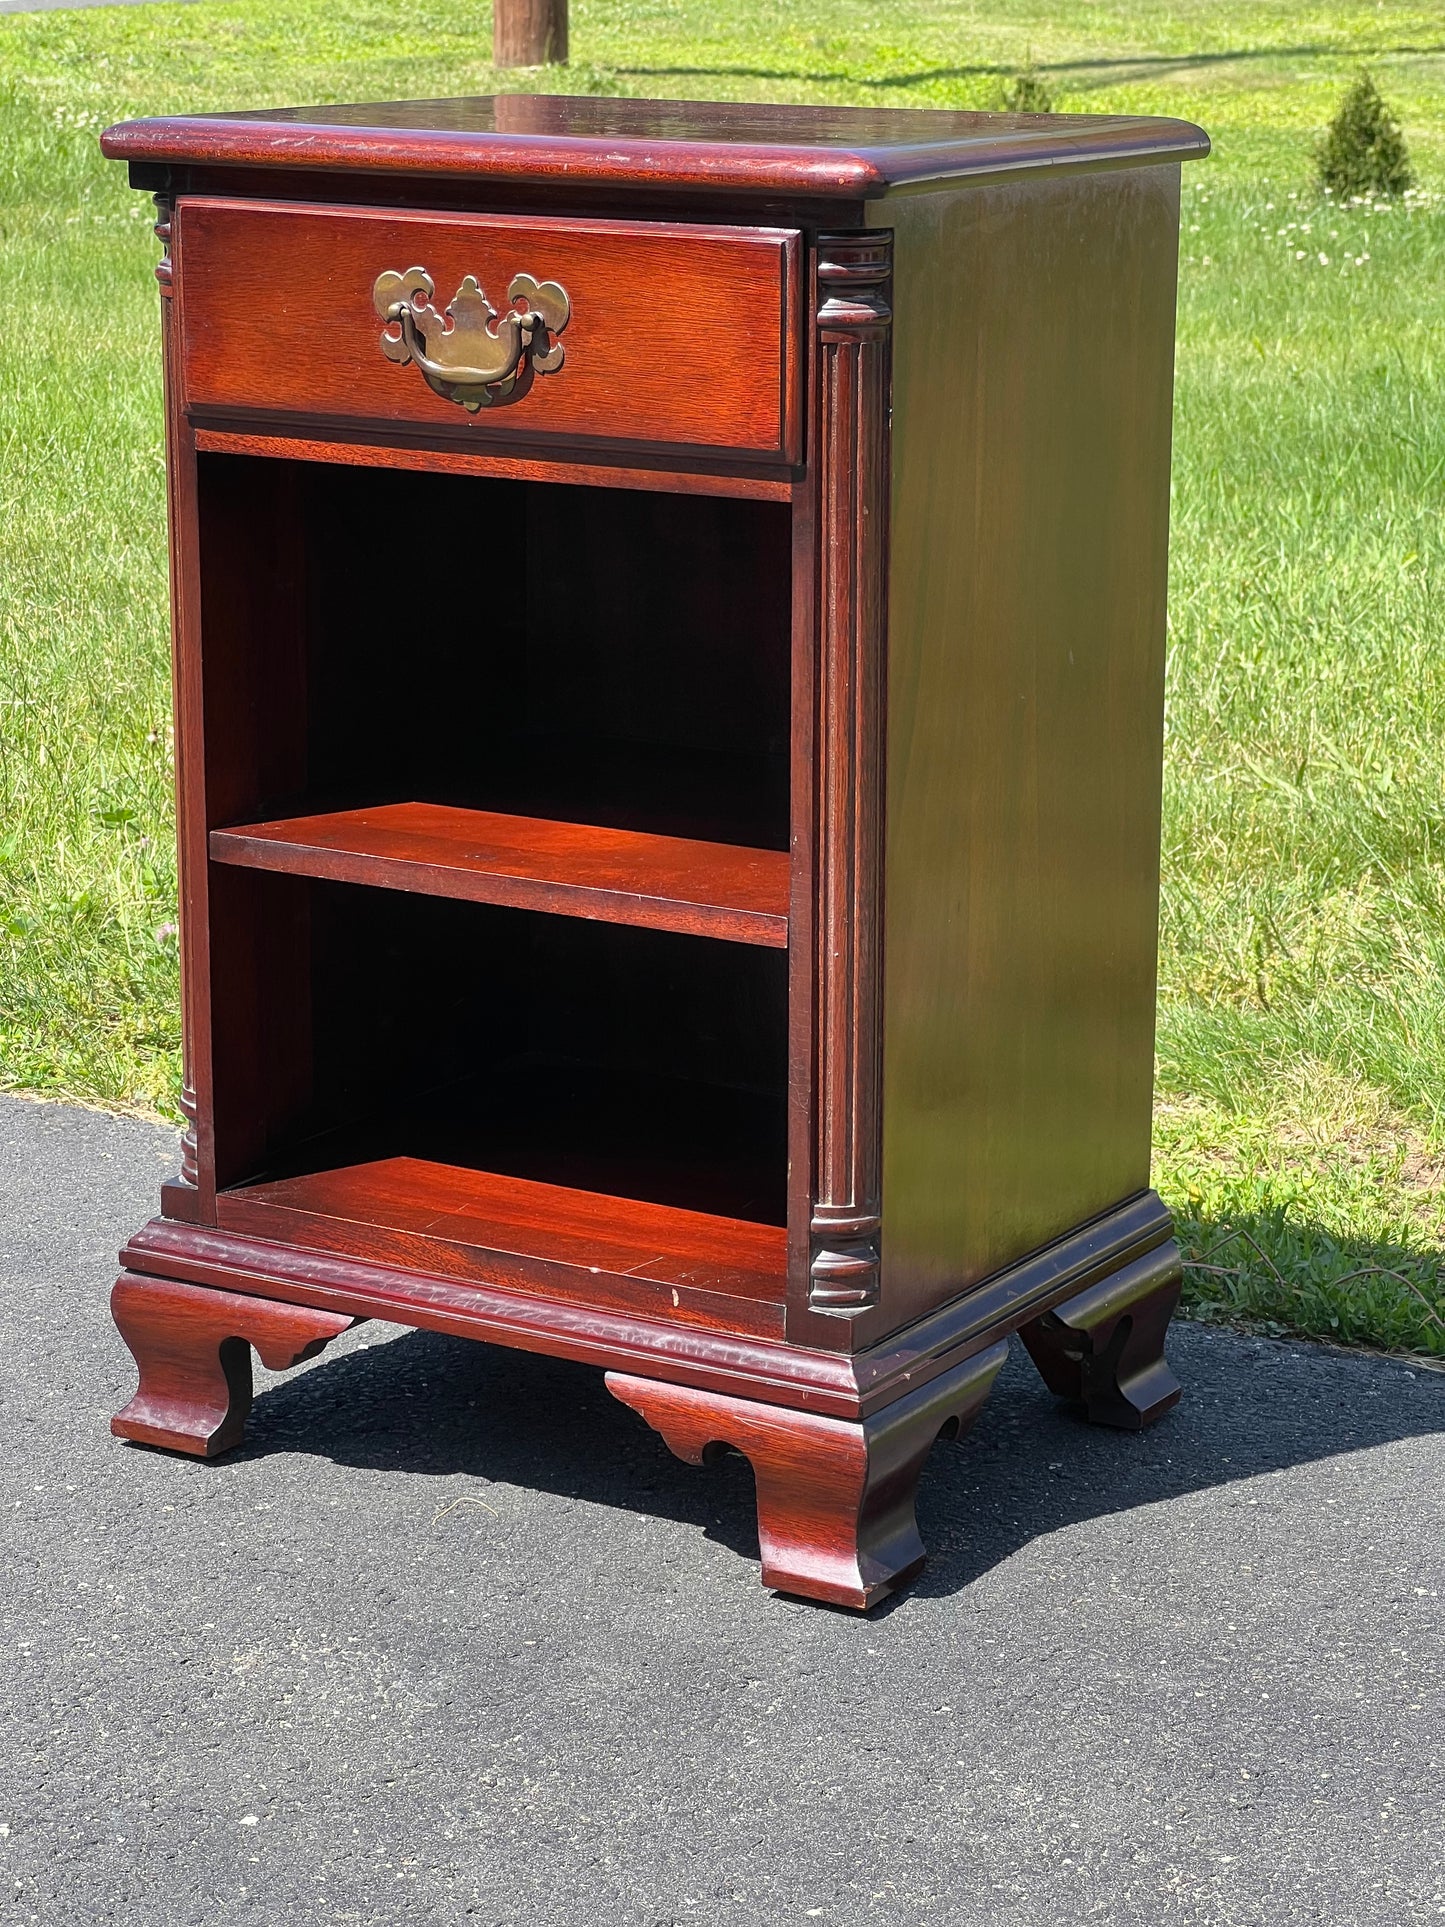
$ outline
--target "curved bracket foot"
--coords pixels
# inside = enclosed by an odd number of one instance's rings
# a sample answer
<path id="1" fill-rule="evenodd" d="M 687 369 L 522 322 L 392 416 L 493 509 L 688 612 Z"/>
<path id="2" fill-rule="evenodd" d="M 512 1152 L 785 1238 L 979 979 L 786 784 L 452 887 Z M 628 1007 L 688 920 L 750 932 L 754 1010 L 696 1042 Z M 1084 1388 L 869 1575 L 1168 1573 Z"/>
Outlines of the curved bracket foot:
<path id="1" fill-rule="evenodd" d="M 1124 1429 L 1142 1429 L 1177 1404 L 1182 1390 L 1164 1358 L 1165 1333 L 1181 1294 L 1181 1263 L 1177 1245 L 1171 1240 L 1022 1328 L 1019 1333 L 1047 1386 L 1056 1396 L 1083 1401 L 1088 1420 Z"/>
<path id="2" fill-rule="evenodd" d="M 926 1560 L 913 1505 L 924 1461 L 941 1433 L 959 1436 L 973 1423 L 1008 1352 L 1001 1342 L 862 1421 L 849 1421 L 654 1380 L 608 1372 L 605 1382 L 614 1396 L 640 1413 L 679 1458 L 701 1464 L 728 1446 L 750 1459 L 755 1475 L 763 1583 L 775 1590 L 864 1611 L 913 1578 Z"/>
<path id="3" fill-rule="evenodd" d="M 135 1358 L 141 1380 L 136 1394 L 110 1424 L 116 1436 L 195 1456 L 212 1457 L 240 1443 L 252 1399 L 251 1346 L 271 1370 L 284 1370 L 320 1352 L 328 1342 L 359 1321 L 351 1317 L 154 1277 L 123 1273 L 113 1289 L 110 1308 L 117 1328 Z"/>

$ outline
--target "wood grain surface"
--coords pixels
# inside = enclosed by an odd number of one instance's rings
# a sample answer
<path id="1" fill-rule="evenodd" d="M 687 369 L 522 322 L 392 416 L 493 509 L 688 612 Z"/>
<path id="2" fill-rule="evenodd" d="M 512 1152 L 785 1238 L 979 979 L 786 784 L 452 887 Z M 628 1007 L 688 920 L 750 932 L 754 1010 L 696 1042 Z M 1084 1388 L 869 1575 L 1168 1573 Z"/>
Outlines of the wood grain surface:
<path id="1" fill-rule="evenodd" d="M 284 414 L 308 418 L 420 425 L 482 442 L 493 432 L 515 438 L 642 442 L 792 461 L 799 455 L 799 239 L 793 231 L 676 224 L 454 215 L 181 197 L 172 220 L 184 401 L 193 415 Z M 429 389 L 417 368 L 385 359 L 371 289 L 382 271 L 424 267 L 434 280 L 439 308 L 473 275 L 499 311 L 517 273 L 563 284 L 571 302 L 563 365 L 513 402 L 472 414 Z"/>
<path id="2" fill-rule="evenodd" d="M 890 459 L 891 240 L 887 235 L 820 236 L 816 258 L 817 463 L 820 534 L 818 676 L 816 690 L 816 1138 L 810 1222 L 810 1304 L 851 1313 L 876 1306 L 880 1295 L 881 1161 L 883 737 Z"/>
<path id="3" fill-rule="evenodd" d="M 886 1324 L 898 1327 L 1147 1186 L 1150 1157 L 1178 168 L 1162 168 L 999 185 L 894 207 L 893 487 L 887 706 L 884 1030 L 884 1291 Z"/>
<path id="4" fill-rule="evenodd" d="M 1175 1397 L 1162 1348 L 1180 1269 L 1167 1212 L 1147 1190 L 1177 165 L 1208 142 L 1182 122 L 514 97 L 134 122 L 104 137 L 173 207 L 164 272 L 188 1104 L 196 1134 L 166 1211 L 126 1246 L 115 1314 L 142 1372 L 121 1433 L 202 1454 L 235 1440 L 249 1395 L 249 1346 L 284 1364 L 365 1315 L 589 1361 L 687 1458 L 733 1446 L 754 1462 L 766 1580 L 803 1596 L 866 1609 L 922 1562 L 912 1494 L 933 1438 L 970 1422 L 1016 1329 L 1052 1388 L 1107 1424 L 1146 1423 Z M 562 282 L 570 301 L 562 364 L 469 415 L 381 352 L 376 276 L 421 266 L 441 307 L 474 275 L 497 307 L 515 274 Z"/>
<path id="5" fill-rule="evenodd" d="M 856 1420 L 876 1413 L 997 1342 L 999 1338 L 1126 1270 L 1163 1286 L 1178 1275 L 1179 1259 L 1163 1204 L 1149 1193 L 867 1351 L 849 1352 L 844 1320 L 819 1318 L 817 1324 L 836 1344 L 813 1346 L 620 1308 L 391 1265 L 320 1248 L 156 1217 L 129 1239 L 120 1256 L 126 1270 L 361 1317 L 371 1317 L 567 1358 L 609 1369 Z"/>
<path id="6" fill-rule="evenodd" d="M 210 833 L 212 859 L 231 864 L 786 948 L 790 859 L 783 853 L 415 802 L 239 826 Z"/>
<path id="7" fill-rule="evenodd" d="M 786 1235 L 781 1228 L 405 1157 L 398 1157 L 239 1188 L 219 1195 L 216 1211 L 221 1228 L 442 1275 L 469 1278 L 512 1290 L 538 1290 L 590 1303 L 619 1305 L 727 1328 L 780 1334 Z"/>
<path id="8" fill-rule="evenodd" d="M 701 1465 L 729 1446 L 748 1458 L 755 1473 L 763 1584 L 777 1590 L 856 1610 L 867 1610 L 916 1575 L 926 1559 L 915 1516 L 915 1494 L 923 1463 L 942 1432 L 957 1438 L 972 1425 L 1007 1355 L 1007 1343 L 998 1343 L 858 1423 L 615 1373 L 607 1374 L 608 1390 L 643 1416 L 679 1458 Z"/>
<path id="9" fill-rule="evenodd" d="M 778 194 L 857 201 L 936 181 L 1146 163 L 1161 156 L 1193 157 L 1209 152 L 1201 129 L 1180 120 L 1123 116 L 1047 116 L 729 102 L 656 101 L 578 96 L 510 95 L 253 111 L 241 114 L 158 118 L 114 125 L 101 137 L 104 154 L 136 163 L 206 164 L 237 168 L 350 171 L 439 177 L 473 176 L 576 192 L 598 185 L 649 193 L 666 186 L 696 195 Z"/>
<path id="10" fill-rule="evenodd" d="M 252 1398 L 251 1348 L 253 1344 L 268 1368 L 279 1372 L 313 1356 L 356 1321 L 351 1315 L 197 1287 L 186 1282 L 127 1274 L 122 1275 L 112 1291 L 111 1310 L 116 1326 L 136 1360 L 140 1381 L 136 1394 L 110 1423 L 113 1435 L 205 1458 L 239 1444 Z"/>
<path id="11" fill-rule="evenodd" d="M 644 466 L 613 466 L 593 458 L 565 459 L 565 451 L 549 451 L 546 456 L 510 453 L 490 439 L 485 450 L 430 445 L 422 436 L 410 441 L 395 429 L 386 432 L 332 427 L 324 440 L 288 434 L 284 425 L 242 431 L 201 427 L 193 432 L 196 451 L 358 467 L 631 490 L 649 493 L 714 495 L 719 497 L 790 502 L 796 484 L 766 473 L 751 473 L 746 464 L 713 469 L 687 465 L 684 459 L 651 450 Z"/>

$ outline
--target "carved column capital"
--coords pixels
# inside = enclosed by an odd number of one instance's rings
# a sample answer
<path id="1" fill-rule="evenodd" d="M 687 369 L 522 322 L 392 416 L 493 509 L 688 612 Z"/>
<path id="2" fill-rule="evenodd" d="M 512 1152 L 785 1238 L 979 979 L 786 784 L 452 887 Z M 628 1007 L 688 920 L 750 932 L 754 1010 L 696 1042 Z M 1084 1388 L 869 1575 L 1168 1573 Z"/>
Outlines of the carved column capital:
<path id="1" fill-rule="evenodd" d="M 816 262 L 819 387 L 820 618 L 817 729 L 816 1133 L 809 1301 L 815 1310 L 852 1316 L 879 1302 L 881 1255 L 882 742 L 889 447 L 891 234 L 820 235 Z"/>
<path id="2" fill-rule="evenodd" d="M 157 213 L 157 219 L 153 230 L 162 245 L 162 258 L 156 265 L 154 271 L 162 297 L 171 298 L 173 291 L 173 269 L 170 251 L 172 230 L 171 226 L 172 202 L 168 195 L 158 194 L 154 197 Z"/>
<path id="3" fill-rule="evenodd" d="M 825 234 L 818 236 L 817 279 L 819 296 L 817 319 L 824 342 L 832 338 L 876 338 L 885 332 L 891 322 L 890 293 L 892 270 L 893 237 L 889 232 L 854 234 Z"/>

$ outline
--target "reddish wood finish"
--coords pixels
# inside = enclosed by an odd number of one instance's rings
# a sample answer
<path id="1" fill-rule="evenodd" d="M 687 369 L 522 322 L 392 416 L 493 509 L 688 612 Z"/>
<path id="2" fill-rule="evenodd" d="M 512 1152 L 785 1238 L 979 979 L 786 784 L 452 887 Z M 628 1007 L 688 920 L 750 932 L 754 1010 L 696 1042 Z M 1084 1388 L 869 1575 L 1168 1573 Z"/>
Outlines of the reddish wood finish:
<path id="1" fill-rule="evenodd" d="M 811 1347 L 589 1302 L 391 1267 L 379 1262 L 166 1219 L 154 1219 L 128 1242 L 120 1257 L 128 1271 L 480 1339 L 769 1403 L 851 1419 L 866 1418 L 1134 1261 L 1148 1256 L 1160 1283 L 1179 1268 L 1168 1215 L 1150 1192 L 910 1328 L 861 1353 Z M 821 1317 L 817 1324 L 829 1337 L 847 1333 L 846 1322 Z"/>
<path id="2" fill-rule="evenodd" d="M 498 453 L 490 442 L 486 452 L 405 444 L 394 432 L 380 440 L 347 439 L 347 430 L 337 429 L 330 440 L 303 439 L 282 432 L 248 433 L 202 428 L 194 432 L 196 451 L 269 457 L 281 460 L 508 479 L 669 494 L 697 494 L 788 503 L 794 495 L 794 483 L 761 473 L 701 469 L 663 455 L 649 458 L 649 467 L 610 467 L 593 461 L 513 456 Z"/>
<path id="3" fill-rule="evenodd" d="M 132 123 L 104 137 L 163 198 L 165 333 L 188 1111 L 196 1129 L 160 1218 L 128 1244 L 115 1307 L 143 1375 L 119 1430 L 202 1453 L 239 1437 L 250 1354 L 290 1359 L 365 1315 L 589 1361 L 687 1458 L 735 1445 L 755 1464 L 766 1579 L 802 1595 L 865 1608 L 919 1565 L 912 1492 L 933 1437 L 972 1418 L 1016 1329 L 1053 1389 L 1105 1424 L 1146 1424 L 1178 1396 L 1162 1354 L 1180 1268 L 1167 1213 L 1147 1190 L 1172 311 L 1179 163 L 1208 144 L 1183 122 L 507 98 Z M 444 306 L 468 273 L 497 301 L 516 272 L 562 281 L 571 299 L 563 365 L 472 418 L 380 352 L 375 276 L 422 265 Z"/>
<path id="4" fill-rule="evenodd" d="M 892 545 L 888 601 L 882 1318 L 859 1336 L 904 1324 L 1149 1184 L 1171 398 L 1178 169 L 1157 168 L 983 187 L 890 206 L 894 253 Z"/>
<path id="5" fill-rule="evenodd" d="M 310 983 L 310 904 L 296 891 L 273 890 L 270 901 L 260 906 L 250 877 L 209 862 L 209 828 L 252 814 L 256 794 L 286 793 L 305 765 L 307 731 L 305 522 L 300 470 L 268 468 L 266 490 L 250 489 L 243 467 L 201 463 L 191 451 L 188 511 L 177 533 L 192 570 L 182 647 L 191 705 L 183 720 L 191 758 L 182 832 L 191 855 L 191 892 L 204 907 L 204 945 L 191 995 L 197 1033 L 195 1060 L 200 1099 L 199 1181 L 213 1222 L 215 1190 L 262 1166 L 276 1140 L 301 1127 L 309 1102 L 315 1041 Z"/>
<path id="6" fill-rule="evenodd" d="M 178 327 L 174 302 L 172 198 L 163 194 L 156 196 L 157 233 L 165 252 L 155 271 L 160 290 L 166 462 L 177 823 L 177 865 L 182 1031 L 182 1087 L 179 1104 L 188 1123 L 181 1140 L 181 1163 L 179 1176 L 162 1187 L 163 1209 L 179 1219 L 204 1222 L 213 1208 L 212 1091 L 209 1072 L 210 1006 L 204 991 L 209 968 L 210 932 L 205 810 L 206 739 L 200 678 L 199 635 L 200 600 L 195 447 L 181 401 Z"/>
<path id="7" fill-rule="evenodd" d="M 972 1425 L 1008 1353 L 1001 1342 L 894 1402 L 873 1418 L 854 1423 L 617 1373 L 606 1374 L 609 1391 L 642 1414 L 678 1457 L 699 1465 L 729 1446 L 747 1456 L 755 1472 L 763 1583 L 776 1590 L 864 1611 L 915 1576 L 926 1557 L 915 1519 L 915 1493 L 924 1462 L 940 1435 L 961 1436 Z"/>
<path id="8" fill-rule="evenodd" d="M 780 1228 L 403 1157 L 243 1187 L 218 1196 L 216 1217 L 222 1229 L 427 1273 L 638 1310 L 646 1314 L 780 1336 L 786 1237 Z"/>
<path id="9" fill-rule="evenodd" d="M 329 1342 L 356 1322 L 354 1317 L 160 1279 L 122 1274 L 111 1293 L 111 1315 L 137 1363 L 141 1382 L 135 1395 L 110 1424 L 114 1435 L 196 1456 L 211 1457 L 239 1444 L 252 1400 L 251 1346 L 270 1370 L 283 1371 L 319 1353 Z"/>
<path id="10" fill-rule="evenodd" d="M 818 456 L 821 518 L 817 772 L 817 1138 L 809 1301 L 815 1310 L 856 1313 L 878 1304 L 881 1220 L 882 770 L 885 559 L 888 539 L 889 291 L 891 236 L 820 236 L 816 269 L 820 374 Z"/>
<path id="11" fill-rule="evenodd" d="M 195 1216 L 198 1206 L 197 1102 L 194 1063 L 194 1022 L 191 987 L 198 978 L 194 957 L 197 924 L 188 903 L 186 851 L 183 838 L 178 853 L 178 889 L 181 956 L 182 1080 L 179 1104 L 187 1125 L 181 1137 L 180 1171 L 167 1185 L 167 1210 L 179 1217 Z M 181 517 L 183 485 L 179 470 L 182 457 L 174 369 L 176 355 L 171 256 L 171 203 L 163 197 L 157 197 L 156 235 L 164 251 L 155 271 L 161 295 L 161 326 L 164 405 L 166 410 L 166 490 L 168 525 L 174 530 Z M 179 542 L 172 542 L 169 552 L 173 711 L 178 717 L 182 710 L 180 639 L 184 593 Z M 176 743 L 176 796 L 178 819 L 182 809 L 185 791 L 184 745 Z"/>
<path id="12" fill-rule="evenodd" d="M 1058 1396 L 1082 1401 L 1090 1421 L 1136 1431 L 1158 1419 L 1181 1399 L 1181 1388 L 1164 1359 L 1165 1334 L 1180 1297 L 1181 1269 L 1174 1247 L 1134 1262 L 1021 1328 L 1021 1337 L 1047 1385 Z"/>
<path id="13" fill-rule="evenodd" d="M 511 437 L 655 443 L 792 462 L 799 456 L 799 237 L 785 230 L 427 214 L 182 197 L 172 217 L 185 403 L 193 415 L 271 414 L 416 426 L 481 440 L 494 431 Z M 383 270 L 425 267 L 443 305 L 472 274 L 500 310 L 515 274 L 562 283 L 571 299 L 564 365 L 508 404 L 471 415 L 429 388 L 416 368 L 385 359 L 371 289 Z"/>
<path id="14" fill-rule="evenodd" d="M 785 948 L 790 867 L 787 854 L 421 803 L 402 803 L 212 831 L 210 841 L 212 858 L 223 863 Z"/>
<path id="15" fill-rule="evenodd" d="M 134 163 L 341 171 L 386 176 L 476 176 L 495 183 L 547 184 L 560 198 L 593 185 L 634 192 L 668 188 L 697 196 L 751 194 L 859 201 L 930 183 L 1180 161 L 1208 153 L 1208 139 L 1198 127 L 1178 120 L 1121 116 L 1024 116 L 981 113 L 514 95 L 497 97 L 258 110 L 254 113 L 141 120 L 112 127 L 101 137 L 104 154 Z"/>

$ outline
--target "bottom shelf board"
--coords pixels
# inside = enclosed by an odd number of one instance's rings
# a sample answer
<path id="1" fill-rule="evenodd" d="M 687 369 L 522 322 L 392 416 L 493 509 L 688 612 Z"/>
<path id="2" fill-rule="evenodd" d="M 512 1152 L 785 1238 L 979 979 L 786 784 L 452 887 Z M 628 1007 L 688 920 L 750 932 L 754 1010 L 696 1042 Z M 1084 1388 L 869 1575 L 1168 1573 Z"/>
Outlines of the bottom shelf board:
<path id="1" fill-rule="evenodd" d="M 787 1235 L 783 1228 L 406 1157 L 392 1157 L 234 1188 L 217 1196 L 217 1219 L 221 1229 L 343 1254 L 402 1269 L 636 1311 L 645 1315 L 769 1336 L 782 1336 L 787 1266 Z"/>

